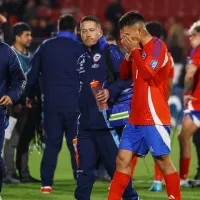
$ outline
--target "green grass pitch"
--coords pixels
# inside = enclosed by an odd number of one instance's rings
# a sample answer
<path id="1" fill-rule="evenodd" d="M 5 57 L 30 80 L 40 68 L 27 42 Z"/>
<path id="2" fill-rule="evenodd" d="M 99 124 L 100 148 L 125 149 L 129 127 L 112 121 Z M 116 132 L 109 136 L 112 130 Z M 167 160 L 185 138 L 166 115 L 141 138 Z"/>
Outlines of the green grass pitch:
<path id="1" fill-rule="evenodd" d="M 4 185 L 2 193 L 3 200 L 74 200 L 73 194 L 75 187 L 75 181 L 73 180 L 68 151 L 64 143 L 62 150 L 59 156 L 58 164 L 55 175 L 55 179 L 53 189 L 53 193 L 46 195 L 40 193 L 40 184 L 30 184 L 8 185 Z M 143 200 L 167 200 L 165 189 L 162 193 L 153 193 L 148 191 L 151 184 L 151 180 L 153 179 L 153 163 L 152 159 L 149 154 L 145 159 L 140 159 L 136 167 L 134 178 L 135 181 L 134 186 L 137 191 L 142 199 Z M 106 200 L 107 194 L 108 183 L 96 182 L 93 188 L 91 200 Z M 34 177 L 39 178 L 41 155 L 40 156 L 36 150 L 30 156 L 30 169 L 31 173 Z M 183 196 L 182 200 L 200 200 L 200 188 L 185 188 L 181 190 Z M 179 148 L 176 136 L 172 146 L 172 159 L 176 167 L 178 168 L 179 160 Z M 190 170 L 190 178 L 193 178 L 196 172 L 197 162 L 195 151 L 193 147 L 192 160 Z"/>

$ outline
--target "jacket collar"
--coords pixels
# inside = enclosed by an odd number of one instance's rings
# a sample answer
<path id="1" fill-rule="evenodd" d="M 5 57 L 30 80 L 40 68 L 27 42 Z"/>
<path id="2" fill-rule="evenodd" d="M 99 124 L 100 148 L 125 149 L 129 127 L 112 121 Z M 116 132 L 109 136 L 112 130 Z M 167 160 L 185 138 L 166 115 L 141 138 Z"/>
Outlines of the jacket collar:
<path id="1" fill-rule="evenodd" d="M 97 42 L 97 43 L 92 46 L 91 49 L 92 50 L 96 50 L 94 49 L 98 50 L 102 50 L 106 47 L 105 46 L 109 45 L 108 44 L 105 37 L 103 35 Z"/>
<path id="2" fill-rule="evenodd" d="M 106 47 L 105 46 L 109 45 L 108 44 L 105 37 L 103 36 L 97 41 L 98 47 L 99 45 L 100 50 L 102 50 Z"/>
<path id="3" fill-rule="evenodd" d="M 77 40 L 78 39 L 76 34 L 72 33 L 74 32 L 64 31 L 60 31 L 57 33 L 57 37 L 64 37 L 69 38 L 75 40 Z"/>

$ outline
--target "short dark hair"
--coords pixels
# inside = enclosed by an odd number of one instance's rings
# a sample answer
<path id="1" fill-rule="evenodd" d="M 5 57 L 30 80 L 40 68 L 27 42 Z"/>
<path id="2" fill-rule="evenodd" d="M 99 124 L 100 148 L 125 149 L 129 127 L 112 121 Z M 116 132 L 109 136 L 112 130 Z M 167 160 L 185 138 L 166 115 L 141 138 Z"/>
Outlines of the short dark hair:
<path id="1" fill-rule="evenodd" d="M 81 19 L 80 24 L 86 21 L 91 21 L 96 23 L 97 25 L 101 26 L 101 23 L 99 19 L 95 16 L 86 16 Z"/>
<path id="2" fill-rule="evenodd" d="M 72 15 L 66 14 L 68 15 L 62 15 L 59 19 L 58 24 L 60 32 L 61 31 L 65 31 L 74 32 L 75 29 L 77 24 L 76 21 L 76 20 Z"/>
<path id="3" fill-rule="evenodd" d="M 14 24 L 12 28 L 13 32 L 14 38 L 17 36 L 21 36 L 22 35 L 24 31 L 31 31 L 31 30 L 30 26 L 26 23 L 22 22 L 17 22 L 19 23 Z"/>
<path id="4" fill-rule="evenodd" d="M 151 36 L 155 36 L 155 37 L 159 38 L 164 35 L 163 25 L 162 27 L 161 23 L 154 21 L 151 22 L 149 22 L 146 24 L 146 28 L 147 30 Z"/>
<path id="5" fill-rule="evenodd" d="M 145 21 L 143 16 L 136 11 L 132 11 L 128 12 L 121 17 L 119 21 L 119 29 L 123 29 L 124 27 L 134 25 L 136 23 L 140 22 L 144 23 Z"/>

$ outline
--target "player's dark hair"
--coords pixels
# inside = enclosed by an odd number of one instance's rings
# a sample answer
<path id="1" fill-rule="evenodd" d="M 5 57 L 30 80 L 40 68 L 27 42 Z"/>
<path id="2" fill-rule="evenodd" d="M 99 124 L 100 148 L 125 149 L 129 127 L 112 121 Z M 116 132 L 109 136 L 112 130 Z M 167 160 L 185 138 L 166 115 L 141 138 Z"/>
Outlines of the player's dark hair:
<path id="1" fill-rule="evenodd" d="M 123 29 L 124 27 L 134 25 L 136 23 L 140 22 L 144 23 L 145 21 L 143 16 L 137 12 L 135 11 L 131 11 L 127 13 L 122 16 L 119 21 L 119 29 Z"/>
<path id="2" fill-rule="evenodd" d="M 200 26 L 196 26 L 193 30 L 197 32 L 198 34 L 200 31 Z"/>
<path id="3" fill-rule="evenodd" d="M 30 26 L 26 23 L 22 22 L 20 22 L 16 23 L 15 25 L 13 25 L 12 29 L 14 38 L 14 40 L 16 36 L 20 36 L 24 33 L 23 32 L 27 31 L 31 31 L 31 30 Z"/>
<path id="4" fill-rule="evenodd" d="M 163 25 L 162 27 L 161 23 L 154 21 L 151 22 L 149 22 L 146 24 L 146 28 L 147 30 L 151 36 L 155 36 L 155 37 L 159 38 L 164 35 Z"/>
<path id="5" fill-rule="evenodd" d="M 101 26 L 101 22 L 100 21 L 97 17 L 93 16 L 86 16 L 82 18 L 80 22 L 80 24 L 84 22 L 89 21 L 95 22 L 98 26 Z"/>
<path id="6" fill-rule="evenodd" d="M 62 15 L 59 19 L 58 23 L 59 31 L 65 31 L 74 32 L 75 29 L 77 24 L 76 21 L 76 20 L 72 15 L 66 14 L 68 15 Z"/>

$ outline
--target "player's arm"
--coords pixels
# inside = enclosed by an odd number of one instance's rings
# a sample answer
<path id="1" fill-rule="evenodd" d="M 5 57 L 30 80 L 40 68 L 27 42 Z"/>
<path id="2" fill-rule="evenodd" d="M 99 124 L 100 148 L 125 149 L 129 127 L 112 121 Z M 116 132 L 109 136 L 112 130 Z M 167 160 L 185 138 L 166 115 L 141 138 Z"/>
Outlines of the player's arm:
<path id="1" fill-rule="evenodd" d="M 7 94 L 11 99 L 13 103 L 16 103 L 19 99 L 24 89 L 26 84 L 26 79 L 23 70 L 22 70 L 20 62 L 15 52 L 9 47 L 8 49 L 9 59 L 9 65 L 8 63 L 9 69 L 9 78 L 10 82 L 9 85 L 9 89 L 7 93 Z"/>
<path id="2" fill-rule="evenodd" d="M 184 81 L 184 107 L 187 108 L 188 104 L 188 102 L 193 99 L 195 99 L 192 96 L 192 92 L 193 84 L 194 76 L 197 70 L 198 69 L 196 65 L 192 64 L 188 64 L 186 67 L 186 73 Z"/>
<path id="3" fill-rule="evenodd" d="M 146 59 L 144 61 L 143 59 L 139 49 L 134 49 L 131 53 L 131 54 L 136 65 L 140 74 L 144 80 L 148 81 L 153 78 L 166 63 L 167 63 L 168 59 L 166 48 L 162 46 L 164 44 L 160 42 L 159 40 L 157 45 L 156 43 L 152 49 L 152 55 L 147 55 Z"/>
<path id="4" fill-rule="evenodd" d="M 125 80 L 127 80 L 131 78 L 132 76 L 132 71 L 131 66 L 132 68 L 132 63 L 130 59 L 130 54 L 126 53 L 125 57 L 120 66 L 120 79 Z"/>
<path id="5" fill-rule="evenodd" d="M 186 67 L 186 74 L 184 80 L 184 94 L 187 95 L 191 95 L 192 91 L 193 82 L 194 76 L 198 68 L 197 67 L 195 64 L 188 64 Z"/>
<path id="6" fill-rule="evenodd" d="M 173 78 L 169 77 L 168 80 L 168 85 L 167 94 L 167 98 L 168 100 L 170 96 L 171 96 L 173 88 Z"/>
<path id="7" fill-rule="evenodd" d="M 173 88 L 173 84 L 174 72 L 174 62 L 172 57 L 170 53 L 168 51 L 169 62 L 170 66 L 170 70 L 168 78 L 168 83 L 167 96 L 168 100 L 170 96 L 171 96 Z"/>

